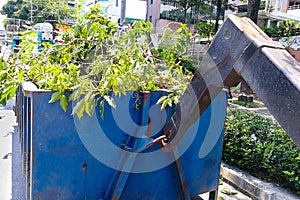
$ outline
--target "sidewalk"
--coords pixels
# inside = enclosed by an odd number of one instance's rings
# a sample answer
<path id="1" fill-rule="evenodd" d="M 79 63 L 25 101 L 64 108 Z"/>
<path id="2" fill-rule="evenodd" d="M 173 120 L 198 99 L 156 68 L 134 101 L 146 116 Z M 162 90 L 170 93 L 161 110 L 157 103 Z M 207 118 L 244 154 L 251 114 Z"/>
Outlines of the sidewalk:
<path id="1" fill-rule="evenodd" d="M 9 200 L 11 199 L 12 191 L 12 180 L 11 176 L 12 172 L 12 159 L 11 155 L 12 151 L 12 134 L 14 130 L 15 120 L 14 112 L 12 110 L 12 105 L 8 105 L 7 107 L 4 107 L 0 105 L 0 199 L 3 200 Z"/>
<path id="2" fill-rule="evenodd" d="M 223 181 L 222 181 L 219 186 L 218 193 L 218 200 L 252 200 L 252 198 L 251 198 L 245 194 L 239 191 L 235 188 L 227 183 Z M 208 200 L 209 198 L 209 193 L 207 193 L 199 195 L 199 198 L 192 198 L 192 200 Z"/>
<path id="3" fill-rule="evenodd" d="M 285 189 L 278 186 L 273 183 L 269 182 L 266 182 L 254 177 L 249 174 L 234 167 L 223 163 L 221 166 L 221 173 L 223 177 L 224 181 L 225 181 L 231 185 L 235 185 L 233 186 L 248 196 L 252 199 L 265 200 L 300 200 L 300 197 L 294 194 L 293 194 Z"/>

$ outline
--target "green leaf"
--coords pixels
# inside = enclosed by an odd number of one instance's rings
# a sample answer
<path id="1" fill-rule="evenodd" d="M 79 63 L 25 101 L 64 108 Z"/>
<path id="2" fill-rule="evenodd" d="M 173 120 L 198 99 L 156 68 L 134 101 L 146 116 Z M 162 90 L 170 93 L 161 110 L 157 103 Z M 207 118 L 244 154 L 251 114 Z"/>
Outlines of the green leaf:
<path id="1" fill-rule="evenodd" d="M 57 91 L 58 92 L 54 92 L 51 97 L 51 98 L 48 103 L 53 103 L 57 101 L 61 98 L 61 93 Z"/>
<path id="2" fill-rule="evenodd" d="M 238 192 L 230 190 L 226 188 L 223 188 L 220 192 L 227 195 L 236 195 Z"/>
<path id="3" fill-rule="evenodd" d="M 84 97 L 85 101 L 85 111 L 90 117 L 94 111 L 95 107 L 95 99 L 94 99 L 96 94 L 92 93 L 94 92 L 90 92 Z"/>
<path id="4" fill-rule="evenodd" d="M 162 104 L 167 98 L 167 96 L 164 96 L 160 97 L 160 98 L 157 102 L 156 104 Z"/>
<path id="5" fill-rule="evenodd" d="M 164 100 L 162 103 L 161 110 L 163 110 L 168 104 L 168 100 Z"/>
<path id="6" fill-rule="evenodd" d="M 104 119 L 104 100 L 100 101 L 100 112 L 102 120 Z"/>
<path id="7" fill-rule="evenodd" d="M 168 99 L 167 104 L 168 102 L 169 107 L 172 107 L 172 99 Z"/>
<path id="8" fill-rule="evenodd" d="M 111 96 L 105 95 L 103 97 L 108 104 L 115 109 L 116 109 L 116 105 L 114 100 Z"/>
<path id="9" fill-rule="evenodd" d="M 72 111 L 72 115 L 75 115 L 76 114 L 79 119 L 82 117 L 85 109 L 84 105 L 85 103 L 84 99 L 82 99 L 78 102 L 77 102 Z"/>
<path id="10" fill-rule="evenodd" d="M 174 96 L 173 101 L 174 99 L 174 104 L 177 105 L 179 101 L 179 100 L 178 96 Z"/>
<path id="11" fill-rule="evenodd" d="M 68 105 L 68 101 L 65 95 L 61 95 L 60 100 L 60 105 L 65 112 L 67 111 Z"/>

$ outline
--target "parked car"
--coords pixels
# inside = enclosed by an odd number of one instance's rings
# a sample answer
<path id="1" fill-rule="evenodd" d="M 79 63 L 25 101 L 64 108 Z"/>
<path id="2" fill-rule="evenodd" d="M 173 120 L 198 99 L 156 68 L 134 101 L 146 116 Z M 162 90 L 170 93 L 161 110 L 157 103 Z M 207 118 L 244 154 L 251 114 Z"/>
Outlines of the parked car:
<path id="1" fill-rule="evenodd" d="M 20 45 L 22 41 L 21 37 L 19 36 L 14 36 L 12 42 L 11 48 L 14 53 L 18 52 L 20 49 Z"/>

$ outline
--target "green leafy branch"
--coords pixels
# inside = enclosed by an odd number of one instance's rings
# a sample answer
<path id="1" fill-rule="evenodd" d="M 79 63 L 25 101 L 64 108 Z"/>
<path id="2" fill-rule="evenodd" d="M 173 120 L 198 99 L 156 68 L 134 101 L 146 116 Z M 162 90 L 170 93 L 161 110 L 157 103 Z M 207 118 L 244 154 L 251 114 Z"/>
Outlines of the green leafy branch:
<path id="1" fill-rule="evenodd" d="M 183 67 L 182 62 L 189 59 L 188 50 L 190 43 L 191 35 L 185 25 L 174 32 L 168 29 L 161 35 L 155 35 L 152 30 L 152 23 L 140 21 L 133 24 L 127 32 L 119 33 L 116 24 L 112 23 L 101 11 L 99 4 L 84 15 L 79 13 L 72 29 L 63 34 L 64 43 L 56 44 L 44 43 L 42 52 L 37 51 L 38 43 L 36 39 L 36 33 L 32 30 L 25 32 L 22 37 L 21 51 L 14 55 L 9 64 L 2 59 L 0 65 L 0 89 L 0 103 L 5 104 L 7 99 L 11 98 L 16 91 L 19 84 L 24 81 L 32 81 L 38 88 L 55 91 L 48 103 L 59 102 L 65 112 L 70 102 L 75 100 L 76 104 L 72 112 L 80 118 L 84 113 L 91 115 L 98 104 L 100 104 L 100 111 L 103 115 L 104 102 L 115 108 L 115 103 L 109 92 L 113 92 L 117 96 L 126 95 L 126 91 L 152 91 L 162 89 L 172 91 L 169 95 L 160 99 L 158 103 L 162 104 L 162 108 L 178 103 L 181 96 L 191 78 L 192 73 Z M 70 91 L 70 95 L 65 94 Z"/>

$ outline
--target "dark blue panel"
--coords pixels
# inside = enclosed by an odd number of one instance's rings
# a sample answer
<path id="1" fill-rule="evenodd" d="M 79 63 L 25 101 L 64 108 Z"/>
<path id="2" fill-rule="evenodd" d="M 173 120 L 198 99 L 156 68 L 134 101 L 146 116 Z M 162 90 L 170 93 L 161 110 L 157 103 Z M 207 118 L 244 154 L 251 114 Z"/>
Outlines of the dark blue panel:
<path id="1" fill-rule="evenodd" d="M 115 194 L 123 199 L 179 199 L 182 195 L 181 181 L 187 182 L 188 192 L 192 195 L 216 189 L 218 185 L 219 172 L 221 157 L 223 129 L 226 107 L 226 99 L 225 94 L 221 93 L 198 121 L 189 130 L 186 137 L 184 137 L 176 152 L 163 152 L 158 143 L 148 149 L 143 150 L 149 141 L 163 134 L 163 126 L 171 116 L 174 108 L 167 108 L 161 111 L 160 106 L 155 104 L 162 95 L 167 95 L 167 92 L 152 92 L 150 96 L 140 93 L 130 93 L 125 97 L 116 98 L 117 111 L 105 104 L 104 121 L 100 115 L 98 106 L 95 114 L 90 117 L 86 115 L 79 120 L 76 116 L 71 115 L 72 106 L 70 105 L 66 113 L 61 108 L 58 102 L 53 104 L 47 103 L 51 97 L 51 92 L 33 92 L 30 102 L 32 111 L 26 119 L 26 112 L 22 113 L 23 120 L 28 120 L 27 150 L 31 150 L 30 183 L 32 199 L 62 199 L 66 200 L 87 199 L 91 200 L 104 198 L 111 199 Z M 183 149 L 180 159 L 183 180 L 178 179 L 177 168 L 172 159 Z M 188 148 L 183 148 L 184 144 L 188 144 Z"/>
<path id="2" fill-rule="evenodd" d="M 32 172 L 32 196 L 34 200 L 40 198 L 44 200 L 63 199 L 85 199 L 84 196 L 88 199 L 99 199 L 107 189 L 107 185 L 113 174 L 114 170 L 105 166 L 90 155 L 90 154 L 83 145 L 77 133 L 71 113 L 71 107 L 66 113 L 60 108 L 59 103 L 51 104 L 47 104 L 52 94 L 46 93 L 35 94 L 33 98 L 33 112 L 32 141 L 32 164 L 31 168 Z M 87 131 L 91 131 L 92 127 L 87 127 Z"/>

